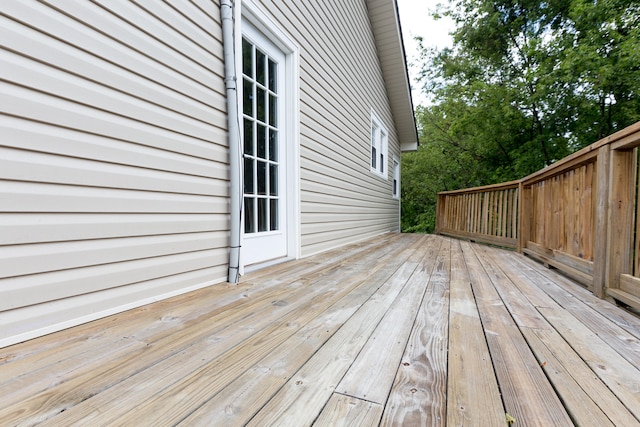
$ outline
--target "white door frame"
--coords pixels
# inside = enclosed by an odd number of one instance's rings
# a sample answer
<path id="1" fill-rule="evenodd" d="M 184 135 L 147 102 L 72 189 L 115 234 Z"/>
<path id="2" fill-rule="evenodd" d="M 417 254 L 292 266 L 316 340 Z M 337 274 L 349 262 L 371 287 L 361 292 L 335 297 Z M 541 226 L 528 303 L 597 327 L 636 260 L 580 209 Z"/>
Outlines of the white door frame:
<path id="1" fill-rule="evenodd" d="M 242 86 L 241 82 L 242 58 L 240 54 L 242 47 L 243 24 L 249 24 L 280 50 L 285 55 L 283 67 L 280 72 L 284 74 L 284 102 L 282 115 L 285 119 L 280 127 L 284 144 L 283 154 L 285 166 L 286 182 L 286 225 L 287 237 L 286 241 L 287 253 L 284 258 L 251 265 L 247 271 L 263 267 L 269 264 L 287 259 L 296 259 L 301 257 L 300 230 L 300 195 L 299 152 L 299 123 L 300 119 L 299 106 L 299 48 L 293 41 L 269 15 L 260 7 L 250 0 L 244 0 L 236 10 L 236 70 L 238 70 L 238 117 L 242 117 Z M 240 256 L 240 274 L 244 274 L 247 264 L 243 259 L 241 247 Z M 245 242 L 244 231 L 241 238 Z M 239 127 L 243 133 L 243 126 Z"/>

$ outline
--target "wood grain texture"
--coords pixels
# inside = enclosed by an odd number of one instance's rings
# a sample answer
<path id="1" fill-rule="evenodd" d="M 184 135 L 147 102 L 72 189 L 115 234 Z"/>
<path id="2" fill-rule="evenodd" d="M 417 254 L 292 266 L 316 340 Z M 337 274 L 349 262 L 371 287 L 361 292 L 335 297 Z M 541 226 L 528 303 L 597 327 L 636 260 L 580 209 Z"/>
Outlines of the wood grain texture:
<path id="1" fill-rule="evenodd" d="M 383 405 L 378 404 L 337 393 L 334 393 L 321 413 L 313 424 L 314 427 L 320 427 L 324 426 L 329 427 L 350 427 L 354 426 L 371 427 L 377 427 L 383 410 Z"/>
<path id="2" fill-rule="evenodd" d="M 498 296 L 494 301 L 487 299 L 477 299 L 478 308 L 487 340 L 506 411 L 517 419 L 520 425 L 555 425 L 559 426 L 570 425 L 571 421 L 564 407 L 546 378 L 509 312 Z M 472 281 L 473 290 L 493 287 L 488 277 L 473 250 L 468 244 L 463 243 L 464 258 Z"/>
<path id="3" fill-rule="evenodd" d="M 366 344 L 337 387 L 335 392 L 380 404 L 384 404 L 388 396 L 418 310 L 420 306 L 434 266 L 436 262 L 439 245 L 435 240 L 433 244 L 422 248 L 424 255 L 419 264 L 394 302 L 380 322 Z M 379 368 L 371 372 L 371 367 L 377 364 Z"/>
<path id="4" fill-rule="evenodd" d="M 241 322 L 234 322 L 214 336 L 191 344 L 188 350 L 189 364 L 184 361 L 185 351 L 160 361 L 131 378 L 125 379 L 97 397 L 85 401 L 58 417 L 67 422 L 89 422 L 94 418 L 111 419 L 114 424 L 131 425 L 154 423 L 178 422 L 183 418 L 178 414 L 189 413 L 200 406 L 263 357 L 301 330 L 306 333 L 317 332 L 317 327 L 307 328 L 308 324 L 344 296 L 349 295 L 356 299 L 362 293 L 353 291 L 382 268 L 382 264 L 372 268 L 354 269 L 348 280 L 344 280 L 341 271 L 329 262 L 324 269 L 307 282 L 308 287 L 294 286 L 287 292 L 274 292 L 267 297 L 272 303 L 259 303 L 267 310 L 256 310 L 244 315 Z M 354 262 L 366 257 L 370 262 L 400 247 L 392 244 L 385 247 L 374 247 L 356 254 Z M 322 323 L 321 337 L 326 337 L 332 326 Z M 163 411 L 167 407 L 174 408 L 176 418 Z M 242 307 L 232 308 L 228 312 L 230 318 L 235 310 L 242 312 Z M 198 393 L 187 393 L 187 389 L 197 389 Z M 142 391 L 138 386 L 139 382 L 146 385 Z M 121 396 L 135 396 L 124 401 Z M 322 345 L 321 338 L 316 345 Z M 338 316 L 336 322 L 343 320 Z M 158 396 L 159 388 L 163 392 Z M 349 311 L 345 308 L 340 313 Z"/>
<path id="5" fill-rule="evenodd" d="M 239 286 L 214 286 L 8 348 L 0 352 L 0 415 L 7 425 L 165 425 L 337 425 L 504 425 L 504 412 L 514 416 L 518 425 L 638 425 L 640 319 L 597 297 L 567 278 L 517 253 L 437 236 L 387 234 L 327 253 L 248 274 Z M 345 388 L 386 396 L 376 403 L 335 392 L 344 379 Z M 377 378 L 377 382 L 355 375 L 344 376 L 350 371 Z"/>
<path id="6" fill-rule="evenodd" d="M 523 333 L 548 377 L 563 399 L 569 413 L 577 425 L 618 426 L 636 426 L 640 425 L 638 421 L 603 382 L 597 378 L 586 363 L 556 331 L 538 330 L 524 328 Z"/>
<path id="7" fill-rule="evenodd" d="M 444 426 L 446 422 L 447 356 L 448 342 L 449 283 L 450 269 L 450 253 L 451 241 L 447 239 L 443 241 L 436 259 L 436 264 L 416 319 L 383 414 L 381 426 L 403 425 Z"/>
<path id="8" fill-rule="evenodd" d="M 456 243 L 451 252 L 450 307 L 449 346 L 448 371 L 447 406 L 447 425 L 456 426 L 468 425 L 483 426 L 503 426 L 505 422 L 505 412 L 498 387 L 484 333 L 470 284 L 470 274 L 476 273 L 467 270 L 460 247 Z"/>
<path id="9" fill-rule="evenodd" d="M 639 387 L 640 381 L 640 370 L 621 356 L 609 345 L 576 319 L 565 311 L 555 310 L 540 307 L 539 309 L 545 317 L 574 349 L 589 365 L 595 374 L 615 393 L 617 397 L 633 414 L 640 421 L 640 391 Z"/>
<path id="10" fill-rule="evenodd" d="M 367 301 L 331 339 L 310 358 L 307 362 L 250 421 L 249 425 L 261 426 L 266 425 L 309 425 L 319 413 L 337 385 L 355 359 L 384 314 L 389 308 L 416 267 L 418 263 L 405 263 L 385 284 L 386 292 L 377 293 L 378 298 Z"/>

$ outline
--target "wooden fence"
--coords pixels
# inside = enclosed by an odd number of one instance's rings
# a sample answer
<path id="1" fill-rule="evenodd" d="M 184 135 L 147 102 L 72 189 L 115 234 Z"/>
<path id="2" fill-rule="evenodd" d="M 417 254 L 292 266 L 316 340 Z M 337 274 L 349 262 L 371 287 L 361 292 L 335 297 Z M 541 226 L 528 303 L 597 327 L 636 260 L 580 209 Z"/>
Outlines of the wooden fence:
<path id="1" fill-rule="evenodd" d="M 520 180 L 496 185 L 439 193 L 436 224 L 437 233 L 513 248 L 558 269 L 584 284 L 601 298 L 611 297 L 640 310 L 640 217 L 638 159 L 638 147 L 640 143 L 640 122 L 599 141 L 548 167 Z"/>

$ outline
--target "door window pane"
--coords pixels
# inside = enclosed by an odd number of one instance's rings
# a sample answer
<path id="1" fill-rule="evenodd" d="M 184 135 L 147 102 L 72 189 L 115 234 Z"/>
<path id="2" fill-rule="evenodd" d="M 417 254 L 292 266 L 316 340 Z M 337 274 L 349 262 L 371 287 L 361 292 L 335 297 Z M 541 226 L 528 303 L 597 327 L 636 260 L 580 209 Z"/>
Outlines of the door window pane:
<path id="1" fill-rule="evenodd" d="M 256 49 L 256 81 L 262 85 L 266 85 L 266 58 L 265 54 L 260 51 L 261 50 Z"/>
<path id="2" fill-rule="evenodd" d="M 245 233 L 255 233 L 255 199 L 246 197 L 244 199 L 244 219 L 245 217 L 244 225 Z"/>
<path id="3" fill-rule="evenodd" d="M 268 212 L 267 208 L 268 204 L 267 205 L 268 200 L 264 198 L 260 198 L 258 201 L 258 231 L 261 232 L 268 231 Z"/>
<path id="4" fill-rule="evenodd" d="M 249 116 L 253 116 L 253 85 L 250 80 L 244 79 L 243 82 L 243 113 Z"/>
<path id="5" fill-rule="evenodd" d="M 266 139 L 267 135 L 266 127 L 258 123 L 257 126 L 257 157 L 262 159 L 266 159 L 267 143 Z"/>
<path id="6" fill-rule="evenodd" d="M 266 195 L 267 191 L 267 170 L 266 163 L 262 161 L 257 161 L 257 173 L 258 195 Z"/>
<path id="7" fill-rule="evenodd" d="M 268 63 L 268 77 L 269 75 L 268 82 L 268 87 L 270 91 L 276 92 L 278 91 L 277 84 L 277 64 L 271 60 L 269 60 Z"/>
<path id="8" fill-rule="evenodd" d="M 253 77 L 253 59 L 252 55 L 253 51 L 253 47 L 247 40 L 243 39 L 242 42 L 242 50 L 243 72 L 244 74 L 250 77 Z"/>
<path id="9" fill-rule="evenodd" d="M 244 194 L 254 194 L 254 160 L 250 158 L 244 158 Z"/>
<path id="10" fill-rule="evenodd" d="M 277 196 L 278 194 L 278 166 L 276 165 L 271 164 L 269 167 L 270 172 L 269 173 L 269 192 L 270 196 Z"/>
<path id="11" fill-rule="evenodd" d="M 271 199 L 270 202 L 270 230 L 274 231 L 279 229 L 278 220 L 278 199 Z"/>
<path id="12" fill-rule="evenodd" d="M 253 132 L 253 121 L 249 119 L 245 118 L 244 121 L 244 154 L 250 155 L 254 155 Z"/>
<path id="13" fill-rule="evenodd" d="M 272 126 L 276 127 L 277 125 L 277 98 L 274 94 L 269 94 L 269 124 Z"/>
<path id="14" fill-rule="evenodd" d="M 278 143 L 277 145 L 278 137 L 278 132 L 270 128 L 269 133 L 269 160 L 276 162 L 278 161 Z"/>
<path id="15" fill-rule="evenodd" d="M 266 105 L 267 99 L 266 101 L 267 95 L 263 88 L 258 87 L 256 90 L 256 94 L 257 114 L 256 116 L 259 121 L 266 122 L 266 111 L 267 107 Z"/>

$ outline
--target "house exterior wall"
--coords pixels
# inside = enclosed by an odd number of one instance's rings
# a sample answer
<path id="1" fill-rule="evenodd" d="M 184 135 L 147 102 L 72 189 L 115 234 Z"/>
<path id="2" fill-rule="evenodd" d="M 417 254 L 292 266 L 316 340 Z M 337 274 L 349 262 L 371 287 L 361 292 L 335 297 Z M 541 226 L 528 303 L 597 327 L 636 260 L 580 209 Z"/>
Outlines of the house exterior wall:
<path id="1" fill-rule="evenodd" d="M 229 175 L 223 59 L 219 1 L 181 0 L 133 3 L 107 0 L 86 1 L 5 1 L 0 22 L 0 140 L 0 347 L 225 280 L 229 253 Z M 392 198 L 392 158 L 401 152 L 365 0 L 345 1 L 253 1 L 298 45 L 299 105 L 299 254 L 306 256 L 399 228 L 399 201 Z M 385 180 L 370 171 L 370 127 L 372 110 L 389 129 L 388 176 Z"/>
<path id="2" fill-rule="evenodd" d="M 1 98 L 0 135 L 0 338 L 28 337 L 192 289 L 225 280 L 228 257 L 228 149 L 226 145 L 226 118 L 219 5 L 211 1 L 153 2 L 153 11 L 122 1 L 3 2 L 0 29 L 0 39 L 7 48 L 0 50 Z"/>
<path id="3" fill-rule="evenodd" d="M 399 201 L 392 198 L 392 173 L 383 179 L 370 171 L 370 127 L 372 110 L 379 116 L 389 130 L 389 152 L 387 158 L 387 170 L 391 172 L 393 155 L 399 158 L 400 147 L 378 56 L 366 0 L 342 2 L 327 0 L 305 2 L 275 1 L 256 1 L 299 46 L 300 88 L 300 158 L 301 240 L 303 256 L 312 254 L 382 233 L 399 230 Z"/>

